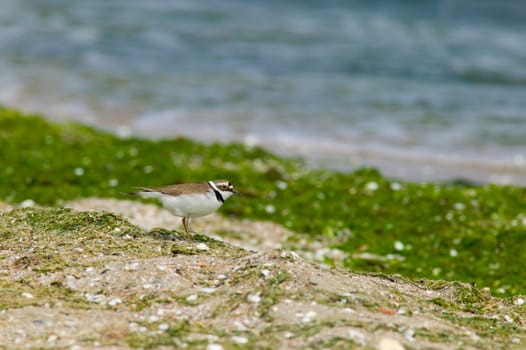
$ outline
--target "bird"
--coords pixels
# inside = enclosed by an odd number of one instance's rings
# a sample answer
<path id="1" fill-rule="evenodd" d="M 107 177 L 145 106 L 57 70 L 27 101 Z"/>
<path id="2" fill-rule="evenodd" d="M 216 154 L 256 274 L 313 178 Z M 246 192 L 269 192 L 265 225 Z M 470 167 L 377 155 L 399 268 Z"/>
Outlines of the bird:
<path id="1" fill-rule="evenodd" d="M 165 208 L 175 216 L 182 217 L 182 222 L 186 233 L 189 234 L 189 219 L 208 215 L 220 208 L 229 197 L 233 195 L 240 195 L 241 193 L 234 188 L 230 181 L 221 179 L 201 182 L 193 182 L 183 183 L 154 188 L 148 187 L 137 187 L 135 192 L 127 193 L 131 195 L 138 195 L 144 198 L 153 198 L 159 200 Z"/>

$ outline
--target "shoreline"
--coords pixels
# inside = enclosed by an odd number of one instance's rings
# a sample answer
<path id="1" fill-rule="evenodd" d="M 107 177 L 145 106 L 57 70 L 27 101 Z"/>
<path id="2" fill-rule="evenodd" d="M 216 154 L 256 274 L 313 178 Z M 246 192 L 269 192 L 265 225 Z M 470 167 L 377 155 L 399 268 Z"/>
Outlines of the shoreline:
<path id="1" fill-rule="evenodd" d="M 118 115 L 106 115 L 95 117 L 81 116 L 74 111 L 66 111 L 49 113 L 45 109 L 42 117 L 51 122 L 73 122 L 87 125 L 121 138 L 139 137 L 149 140 L 166 140 L 181 137 L 208 145 L 219 143 L 225 144 L 240 143 L 250 147 L 257 146 L 283 157 L 302 160 L 310 169 L 323 169 L 344 172 L 351 172 L 361 168 L 376 168 L 389 179 L 421 183 L 430 182 L 450 183 L 457 182 L 480 184 L 517 185 L 526 186 L 526 154 L 510 151 L 507 155 L 503 151 L 486 149 L 477 153 L 473 151 L 461 153 L 446 153 L 446 149 L 435 155 L 428 150 L 403 149 L 399 147 L 372 143 L 365 145 L 359 145 L 357 140 L 346 143 L 323 140 L 308 140 L 302 143 L 297 135 L 291 138 L 282 136 L 271 137 L 246 133 L 240 137 L 233 137 L 234 131 L 209 132 L 190 124 L 183 124 L 181 128 L 185 133 L 176 132 L 157 127 L 145 127 L 136 119 L 129 120 L 129 125 L 123 125 L 127 118 L 122 110 Z M 43 112 L 35 106 L 18 101 L 21 106 L 3 105 L 10 108 L 36 114 Z"/>
<path id="2" fill-rule="evenodd" d="M 130 199 L 122 195 L 135 186 L 158 186 L 214 178 L 226 178 L 247 195 L 225 204 L 220 213 L 233 218 L 273 222 L 308 239 L 326 238 L 326 247 L 344 252 L 339 263 L 335 255 L 327 260 L 357 271 L 397 273 L 410 277 L 424 277 L 477 282 L 481 286 L 488 286 L 502 295 L 521 294 L 525 279 L 514 268 L 526 241 L 522 241 L 526 219 L 524 215 L 524 197 L 526 189 L 518 186 L 473 186 L 467 183 L 417 183 L 391 180 L 374 169 L 368 168 L 349 173 L 307 168 L 302 162 L 280 157 L 261 148 L 237 144 L 218 144 L 206 145 L 186 139 L 156 141 L 140 138 L 120 138 L 77 123 L 52 123 L 37 115 L 27 115 L 14 110 L 0 109 L 0 129 L 10 131 L 2 134 L 0 153 L 5 165 L 0 171 L 4 180 L 0 189 L 0 199 L 14 205 L 36 204 L 58 206 L 75 199 L 96 197 Z M 496 255 L 494 239 L 507 249 L 508 255 Z M 474 265 L 470 259 L 477 256 L 491 257 L 491 261 L 482 260 Z"/>
<path id="3" fill-rule="evenodd" d="M 389 179 L 422 183 L 430 182 L 449 183 L 459 182 L 477 184 L 517 185 L 526 186 L 526 156 L 516 153 L 505 156 L 497 152 L 482 152 L 476 155 L 472 152 L 463 154 L 430 153 L 424 150 L 416 151 L 379 145 L 361 146 L 351 143 L 346 145 L 339 143 L 325 141 L 300 143 L 289 141 L 285 139 L 271 139 L 249 134 L 236 138 L 227 136 L 217 137 L 209 133 L 168 133 L 161 131 L 141 132 L 134 122 L 130 127 L 122 125 L 123 117 L 115 118 L 113 123 L 103 123 L 95 119 L 54 117 L 44 116 L 50 122 L 73 122 L 87 125 L 121 138 L 139 137 L 149 140 L 168 140 L 181 137 L 207 145 L 218 143 L 224 144 L 241 143 L 248 147 L 258 146 L 279 156 L 302 161 L 311 169 L 324 169 L 332 171 L 351 172 L 361 168 L 376 168 Z M 490 162 L 485 161 L 485 155 L 489 156 Z"/>

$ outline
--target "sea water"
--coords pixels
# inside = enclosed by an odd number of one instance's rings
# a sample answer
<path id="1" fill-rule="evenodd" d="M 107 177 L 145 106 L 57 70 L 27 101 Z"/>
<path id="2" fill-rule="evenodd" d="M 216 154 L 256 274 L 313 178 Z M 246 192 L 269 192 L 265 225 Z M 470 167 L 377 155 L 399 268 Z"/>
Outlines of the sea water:
<path id="1" fill-rule="evenodd" d="M 137 134 L 153 138 L 186 136 L 205 141 L 236 141 L 261 145 L 281 154 L 304 157 L 313 165 L 345 170 L 375 165 L 390 176 L 418 180 L 465 178 L 477 181 L 526 183 L 526 2 L 521 0 L 421 0 L 336 1 L 176 0 L 0 0 L 0 104 L 43 113 L 54 119 L 74 119 L 115 131 L 121 135 Z"/>

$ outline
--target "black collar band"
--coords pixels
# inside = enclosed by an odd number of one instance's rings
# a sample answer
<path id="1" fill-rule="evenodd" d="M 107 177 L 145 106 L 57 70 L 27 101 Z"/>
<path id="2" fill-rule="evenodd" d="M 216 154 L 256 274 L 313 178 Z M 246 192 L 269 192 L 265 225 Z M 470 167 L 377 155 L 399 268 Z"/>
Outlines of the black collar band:
<path id="1" fill-rule="evenodd" d="M 224 199 L 219 191 L 213 182 L 209 181 L 208 180 L 208 184 L 214 192 L 217 200 L 222 203 L 224 203 Z"/>

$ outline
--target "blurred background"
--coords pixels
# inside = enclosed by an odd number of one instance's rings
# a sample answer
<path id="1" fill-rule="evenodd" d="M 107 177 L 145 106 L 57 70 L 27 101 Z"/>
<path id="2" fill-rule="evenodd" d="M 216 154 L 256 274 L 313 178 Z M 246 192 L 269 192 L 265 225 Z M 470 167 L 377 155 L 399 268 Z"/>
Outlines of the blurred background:
<path id="1" fill-rule="evenodd" d="M 526 184 L 526 2 L 522 0 L 370 0 L 326 1 L 159 0 L 1 0 L 0 5 L 0 103 L 25 110 L 42 113 L 55 120 L 79 120 L 126 136 L 136 134 L 152 138 L 186 136 L 203 141 L 236 141 L 261 145 L 283 155 L 304 157 L 312 165 L 347 171 L 361 166 L 377 166 L 387 176 L 418 181 L 464 179 L 485 182 Z"/>

